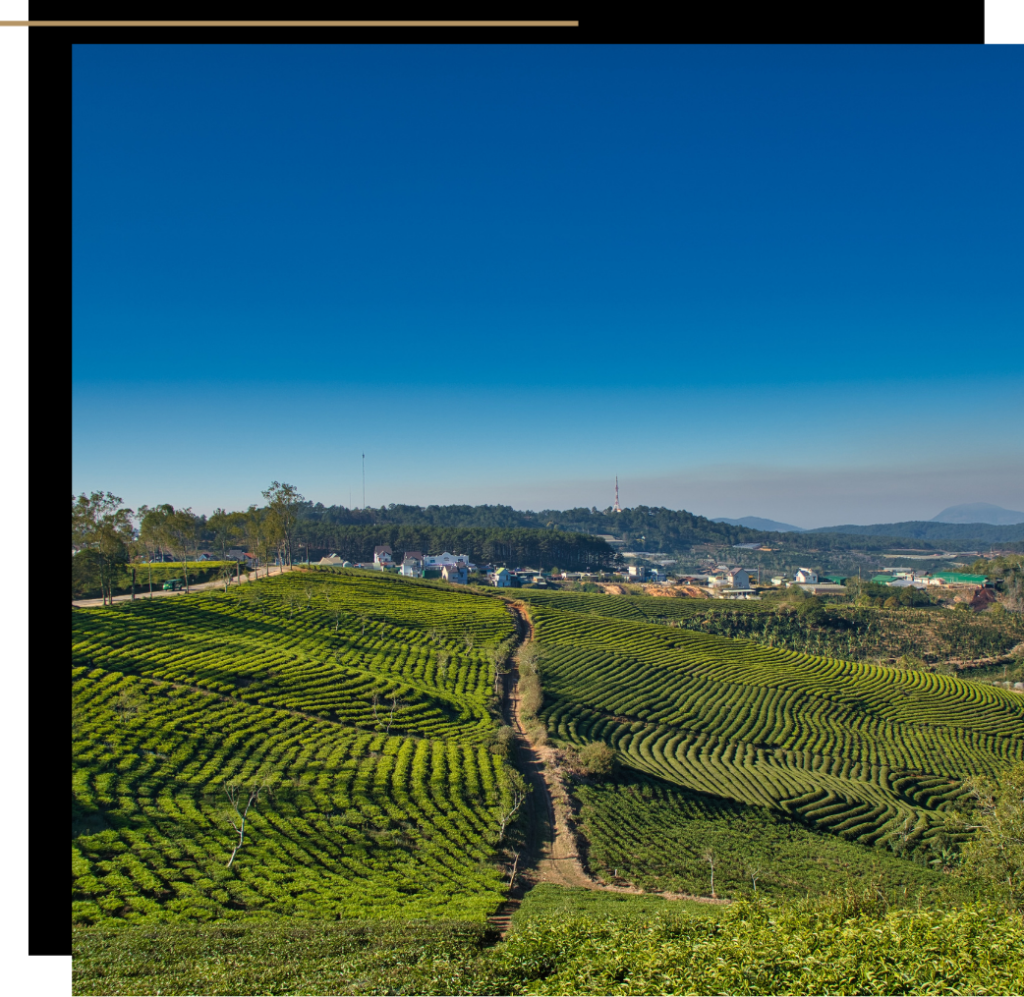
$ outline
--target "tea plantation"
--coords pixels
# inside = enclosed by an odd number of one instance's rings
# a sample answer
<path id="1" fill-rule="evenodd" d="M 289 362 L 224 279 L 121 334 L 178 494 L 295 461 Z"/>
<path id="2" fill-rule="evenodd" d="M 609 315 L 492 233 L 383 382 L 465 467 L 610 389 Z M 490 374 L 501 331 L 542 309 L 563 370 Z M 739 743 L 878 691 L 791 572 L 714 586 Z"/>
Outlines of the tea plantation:
<path id="1" fill-rule="evenodd" d="M 484 744 L 496 724 L 487 710 L 494 668 L 485 655 L 513 635 L 513 618 L 498 600 L 385 578 L 312 575 L 279 578 L 234 591 L 73 612 L 74 767 L 73 784 L 73 915 L 75 922 L 195 920 L 277 914 L 311 917 L 454 917 L 481 920 L 502 900 L 500 876 L 492 859 L 503 764 Z M 225 788 L 235 781 L 244 792 L 260 781 L 266 786 L 248 814 L 244 843 L 230 868 L 226 865 L 236 840 Z"/>
<path id="2" fill-rule="evenodd" d="M 544 719 L 551 735 L 573 745 L 601 739 L 614 748 L 623 764 L 688 789 L 789 814 L 812 826 L 863 844 L 886 845 L 899 839 L 906 851 L 939 849 L 942 814 L 960 796 L 962 780 L 974 774 L 992 775 L 1024 758 L 1024 699 L 1012 692 L 925 672 L 908 672 L 814 656 L 696 632 L 535 606 L 532 610 L 536 638 L 543 647 Z"/>
<path id="3" fill-rule="evenodd" d="M 970 774 L 994 774 L 1024 757 L 1024 702 L 1012 692 L 921 672 L 900 672 L 673 627 L 687 601 L 527 592 L 543 687 L 540 717 L 556 744 L 582 746 L 598 739 L 614 747 L 620 770 L 571 782 L 582 855 L 595 875 L 644 888 L 648 893 L 597 892 L 540 883 L 527 890 L 504 941 L 485 922 L 506 900 L 508 880 L 499 832 L 516 777 L 502 748 L 495 673 L 515 645 L 515 618 L 500 594 L 355 570 L 297 572 L 220 591 L 72 611 L 73 759 L 72 833 L 74 993 L 195 993 L 1010 993 L 1024 986 L 1020 919 L 976 882 L 948 874 L 959 840 L 941 826 Z M 737 902 L 724 906 L 665 899 L 651 890 L 709 895 L 707 849 L 714 851 L 716 893 Z"/>

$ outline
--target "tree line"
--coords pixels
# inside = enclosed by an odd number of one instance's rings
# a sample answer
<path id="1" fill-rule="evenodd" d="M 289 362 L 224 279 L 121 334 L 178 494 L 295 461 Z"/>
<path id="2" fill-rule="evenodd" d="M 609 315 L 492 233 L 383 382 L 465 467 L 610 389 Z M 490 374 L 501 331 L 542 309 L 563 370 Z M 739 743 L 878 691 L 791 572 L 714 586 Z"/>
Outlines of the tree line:
<path id="1" fill-rule="evenodd" d="M 217 553 L 225 560 L 230 549 L 240 547 L 266 565 L 275 560 L 290 566 L 296 561 L 331 552 L 353 562 L 372 561 L 374 546 L 388 544 L 399 557 L 404 550 L 417 550 L 429 555 L 448 551 L 466 555 L 474 562 L 582 570 L 606 567 L 615 555 L 609 546 L 596 536 L 568 531 L 552 525 L 525 527 L 506 514 L 507 507 L 475 507 L 486 511 L 477 517 L 471 507 L 433 507 L 393 506 L 388 510 L 349 510 L 307 502 L 294 485 L 274 481 L 262 494 L 266 504 L 236 511 L 219 508 L 208 516 L 168 504 L 130 508 L 109 491 L 72 496 L 73 592 L 99 589 L 106 604 L 123 569 L 134 560 L 152 561 L 166 554 L 183 563 L 186 592 L 189 588 L 188 564 L 204 549 Z M 464 516 L 477 525 L 462 525 L 457 521 Z"/>
<path id="2" fill-rule="evenodd" d="M 303 499 L 294 486 L 275 481 L 262 493 L 267 505 L 260 507 L 254 504 L 244 511 L 230 513 L 220 508 L 210 517 L 194 513 L 191 507 L 175 507 L 170 504 L 144 505 L 135 510 L 125 506 L 122 499 L 108 491 L 72 496 L 73 589 L 100 588 L 104 604 L 112 600 L 114 583 L 121 572 L 134 558 L 149 561 L 167 554 L 183 564 L 185 585 L 189 592 L 188 563 L 197 559 L 200 550 L 211 548 L 225 556 L 228 548 L 241 543 L 265 565 L 276 555 L 284 563 L 291 564 L 296 551 L 297 506 Z"/>
<path id="3" fill-rule="evenodd" d="M 716 522 L 688 511 L 640 505 L 617 513 L 612 508 L 580 507 L 564 510 L 521 511 L 505 505 L 470 505 L 424 506 L 392 504 L 378 508 L 351 509 L 303 501 L 296 510 L 301 522 L 314 522 L 324 530 L 329 526 L 403 526 L 493 529 L 542 529 L 596 535 L 607 534 L 626 541 L 632 548 L 667 554 L 688 550 L 695 545 L 726 545 L 757 542 L 770 547 L 803 552 L 856 550 L 881 551 L 910 546 L 924 550 L 941 550 L 936 543 L 914 537 L 912 544 L 908 544 L 909 535 L 896 532 L 886 535 L 857 532 L 827 532 L 781 533 Z"/>

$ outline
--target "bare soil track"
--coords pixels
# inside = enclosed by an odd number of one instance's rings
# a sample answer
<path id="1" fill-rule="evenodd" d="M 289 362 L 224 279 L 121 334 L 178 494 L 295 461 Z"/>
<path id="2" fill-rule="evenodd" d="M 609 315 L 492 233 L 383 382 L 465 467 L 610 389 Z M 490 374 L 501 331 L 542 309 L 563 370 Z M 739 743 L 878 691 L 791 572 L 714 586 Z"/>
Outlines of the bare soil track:
<path id="1" fill-rule="evenodd" d="M 137 584 L 138 590 L 134 596 L 135 600 L 148 599 L 152 597 L 167 597 L 187 594 L 184 588 L 174 591 L 165 591 L 157 587 L 151 594 L 148 589 L 148 583 L 141 579 Z M 239 581 L 233 575 L 228 581 L 229 588 L 238 584 L 253 581 L 267 577 L 267 569 L 260 567 L 257 579 L 254 572 L 242 572 Z M 213 580 L 208 582 L 192 584 L 190 589 L 192 593 L 225 588 L 225 580 Z M 103 606 L 105 601 L 101 598 L 73 600 L 72 605 L 81 608 Z M 270 575 L 279 574 L 290 571 L 303 569 L 297 566 L 278 566 L 269 568 Z M 131 593 L 113 596 L 113 601 L 118 602 L 133 601 Z M 153 584 L 162 586 L 162 582 Z"/>
<path id="2" fill-rule="evenodd" d="M 531 821 L 533 831 L 529 844 L 529 854 L 521 857 L 516 881 L 509 892 L 509 898 L 499 911 L 487 920 L 504 935 L 509 930 L 512 915 L 527 891 L 539 883 L 552 883 L 562 886 L 643 895 L 641 888 L 602 883 L 587 873 L 580 858 L 576 837 L 569 823 L 570 810 L 558 763 L 558 752 L 549 745 L 541 745 L 532 740 L 522 722 L 518 661 L 519 653 L 533 638 L 533 628 L 527 607 L 521 602 L 509 602 L 509 609 L 516 618 L 519 644 L 513 657 L 515 666 L 508 677 L 507 692 L 504 703 L 505 717 L 515 734 L 514 748 L 516 765 L 532 787 L 526 819 Z M 682 899 L 724 905 L 728 900 L 677 893 L 664 892 L 659 894 L 667 899 Z"/>

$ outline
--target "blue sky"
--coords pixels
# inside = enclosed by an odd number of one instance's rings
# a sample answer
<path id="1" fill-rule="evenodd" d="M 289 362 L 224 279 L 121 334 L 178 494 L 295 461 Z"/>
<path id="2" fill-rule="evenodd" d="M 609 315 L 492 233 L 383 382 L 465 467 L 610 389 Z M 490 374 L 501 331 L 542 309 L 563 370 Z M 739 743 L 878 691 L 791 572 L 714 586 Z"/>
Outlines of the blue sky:
<path id="1" fill-rule="evenodd" d="M 627 504 L 662 504 L 710 515 L 760 515 L 808 526 L 930 517 L 954 502 L 983 501 L 1024 509 L 1024 130 L 1024 55 L 1018 47 L 206 46 L 74 47 L 73 490 L 112 489 L 133 505 L 169 501 L 202 510 L 249 505 L 272 478 L 291 481 L 313 500 L 361 503 L 360 453 L 367 452 L 367 502 L 487 502 L 533 507 L 609 504 L 616 472 Z"/>

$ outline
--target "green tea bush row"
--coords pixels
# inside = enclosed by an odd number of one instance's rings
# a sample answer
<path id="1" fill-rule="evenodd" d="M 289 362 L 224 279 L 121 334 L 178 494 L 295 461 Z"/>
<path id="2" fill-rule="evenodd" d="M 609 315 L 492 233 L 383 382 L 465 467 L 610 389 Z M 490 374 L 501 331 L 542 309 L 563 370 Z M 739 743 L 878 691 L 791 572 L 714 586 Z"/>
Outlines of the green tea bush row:
<path id="1" fill-rule="evenodd" d="M 963 779 L 976 773 L 992 773 L 1024 757 L 1024 700 L 1007 691 L 924 672 L 908 672 L 814 656 L 673 628 L 533 607 L 536 638 L 543 645 L 544 719 L 551 735 L 573 745 L 600 739 L 616 749 L 623 763 L 682 786 L 745 803 L 779 809 L 851 840 L 886 845 L 909 836 L 911 844 L 935 850 L 942 811 L 956 802 Z"/>
<path id="2" fill-rule="evenodd" d="M 997 907 L 980 904 L 960 907 L 885 910 L 884 906 L 837 902 L 776 907 L 764 903 L 740 902 L 709 918 L 664 901 L 665 914 L 528 917 L 499 945 L 482 927 L 451 922 L 332 923 L 275 919 L 259 923 L 78 929 L 73 938 L 73 992 L 77 994 L 474 994 L 646 995 L 651 994 L 874 994 L 929 995 L 1024 993 L 1024 931 L 1019 916 Z"/>
<path id="3" fill-rule="evenodd" d="M 73 611 L 73 916 L 76 924 L 220 921 L 287 915 L 303 918 L 454 918 L 480 921 L 502 901 L 503 889 L 496 850 L 505 761 L 487 749 L 498 727 L 489 710 L 494 668 L 491 652 L 514 634 L 514 621 L 502 601 L 388 579 L 304 575 L 297 572 L 228 591 Z M 263 787 L 247 818 L 244 842 L 229 865 L 236 839 L 226 787 Z"/>

